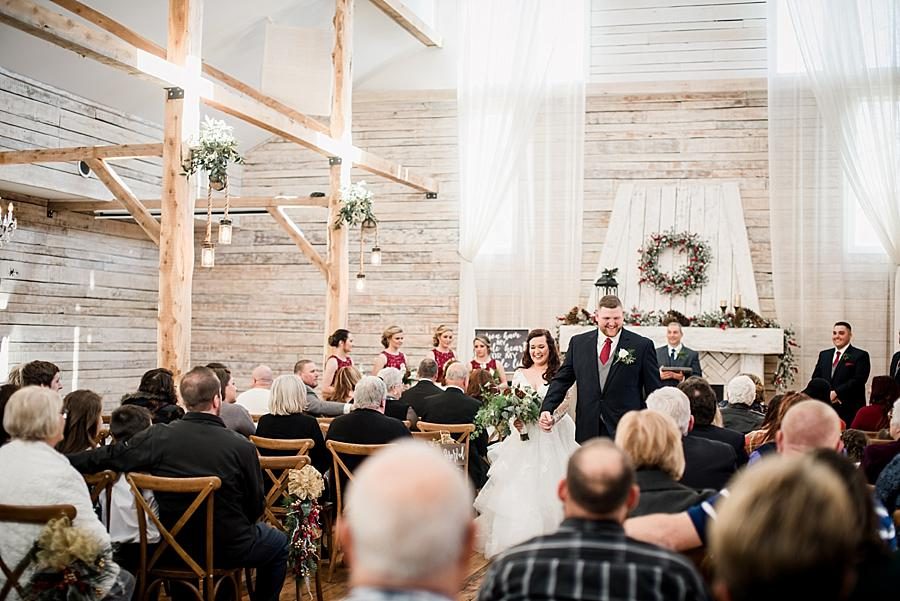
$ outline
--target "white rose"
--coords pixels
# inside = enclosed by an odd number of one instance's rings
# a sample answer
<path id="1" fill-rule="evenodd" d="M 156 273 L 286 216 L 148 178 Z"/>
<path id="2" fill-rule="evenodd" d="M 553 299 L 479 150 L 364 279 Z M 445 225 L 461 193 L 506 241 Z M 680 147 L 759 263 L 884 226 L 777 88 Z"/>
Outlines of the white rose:
<path id="1" fill-rule="evenodd" d="M 624 359 L 629 356 L 628 355 L 628 351 L 624 349 L 619 349 L 618 354 L 619 359 Z"/>

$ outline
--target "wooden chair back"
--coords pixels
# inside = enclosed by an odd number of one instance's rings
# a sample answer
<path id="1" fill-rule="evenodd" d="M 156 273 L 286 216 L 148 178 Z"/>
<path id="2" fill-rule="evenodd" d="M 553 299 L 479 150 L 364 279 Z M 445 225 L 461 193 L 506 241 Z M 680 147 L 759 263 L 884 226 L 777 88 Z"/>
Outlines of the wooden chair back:
<path id="1" fill-rule="evenodd" d="M 887 439 L 867 438 L 867 445 L 878 445 L 889 444 L 897 441 L 891 439 Z"/>
<path id="2" fill-rule="evenodd" d="M 420 431 L 411 431 L 410 433 L 413 438 L 417 440 L 429 442 L 438 441 L 442 440 L 442 435 L 440 431 L 430 431 L 426 432 Z"/>
<path id="3" fill-rule="evenodd" d="M 218 586 L 213 579 L 217 576 L 224 576 L 231 580 L 237 599 L 241 599 L 240 568 L 229 570 L 218 570 L 214 568 L 214 548 L 213 533 L 214 511 L 214 494 L 221 486 L 221 480 L 215 476 L 179 478 L 160 477 L 143 474 L 129 473 L 127 478 L 136 503 L 140 538 L 140 568 L 138 578 L 139 599 L 147 599 L 166 580 L 182 581 L 200 601 L 215 601 Z M 193 500 L 175 523 L 169 527 L 163 524 L 150 506 L 144 495 L 145 491 L 194 495 Z M 176 538 L 194 515 L 202 512 L 204 520 L 203 557 L 199 562 L 193 558 Z M 149 517 L 159 532 L 160 539 L 152 555 L 148 557 L 147 521 Z M 182 566 L 160 565 L 164 555 L 168 562 L 175 555 Z"/>
<path id="4" fill-rule="evenodd" d="M 22 505 L 0 505 L 0 524 L 13 523 L 43 525 L 56 518 L 63 517 L 68 517 L 70 521 L 74 519 L 77 513 L 75 507 L 71 505 L 28 506 Z M 25 598 L 25 592 L 19 579 L 32 562 L 34 557 L 29 552 L 14 566 L 9 566 L 0 555 L 0 571 L 6 579 L 0 591 L 0 601 L 5 601 L 11 592 L 15 591 L 19 598 Z"/>
<path id="5" fill-rule="evenodd" d="M 104 496 L 106 503 L 104 511 L 105 524 L 108 532 L 110 526 L 111 504 L 112 494 L 113 488 L 118 478 L 118 474 L 110 470 L 106 470 L 93 474 L 83 474 L 83 477 L 88 487 L 92 503 L 96 506 L 100 501 L 102 495 Z"/>
<path id="6" fill-rule="evenodd" d="M 287 509 L 281 501 L 288 495 L 287 491 L 291 469 L 301 469 L 310 463 L 310 458 L 306 456 L 261 456 L 259 460 L 261 468 L 268 481 L 268 490 L 266 494 L 263 519 L 274 527 L 284 531 L 284 519 L 287 513 Z"/>
<path id="7" fill-rule="evenodd" d="M 256 446 L 258 451 L 260 449 L 282 451 L 294 451 L 296 455 L 308 455 L 309 449 L 314 448 L 315 442 L 311 439 L 279 439 L 267 438 L 254 435 L 250 435 L 250 440 Z"/>
<path id="8" fill-rule="evenodd" d="M 443 424 L 423 421 L 419 420 L 417 424 L 418 429 L 422 432 L 446 432 L 452 435 L 455 441 L 463 446 L 465 457 L 462 466 L 467 479 L 468 477 L 468 465 L 470 454 L 470 439 L 475 429 L 474 425 L 470 423 L 462 424 Z"/>

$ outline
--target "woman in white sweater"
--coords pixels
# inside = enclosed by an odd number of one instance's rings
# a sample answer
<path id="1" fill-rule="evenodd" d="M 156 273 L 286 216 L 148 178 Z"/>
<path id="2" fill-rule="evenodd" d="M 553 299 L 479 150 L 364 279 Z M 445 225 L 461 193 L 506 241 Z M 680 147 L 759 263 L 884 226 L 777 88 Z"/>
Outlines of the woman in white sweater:
<path id="1" fill-rule="evenodd" d="M 23 505 L 43 505 L 66 504 L 73 505 L 77 512 L 73 525 L 88 532 L 106 547 L 110 544 L 109 535 L 95 513 L 84 479 L 54 447 L 61 440 L 66 416 L 59 395 L 49 388 L 29 386 L 14 393 L 7 404 L 3 417 L 3 425 L 13 440 L 0 448 L 0 504 Z M 29 551 L 42 530 L 40 525 L 5 523 L 0 526 L 0 554 L 8 565 L 16 565 Z M 129 573 L 115 566 L 103 588 L 106 600 L 130 599 L 134 586 L 134 579 Z M 30 579 L 30 570 L 19 579 L 23 586 Z M 0 584 L 6 579 L 0 574 Z"/>

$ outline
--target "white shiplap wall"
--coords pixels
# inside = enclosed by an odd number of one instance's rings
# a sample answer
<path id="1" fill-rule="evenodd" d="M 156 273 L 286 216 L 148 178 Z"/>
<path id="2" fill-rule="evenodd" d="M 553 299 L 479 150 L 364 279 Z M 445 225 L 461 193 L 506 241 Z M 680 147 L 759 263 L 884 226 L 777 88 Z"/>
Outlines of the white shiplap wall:
<path id="1" fill-rule="evenodd" d="M 591 0 L 590 77 L 591 82 L 634 81 L 660 81 L 765 77 L 767 65 L 766 24 L 766 1 L 760 0 Z"/>

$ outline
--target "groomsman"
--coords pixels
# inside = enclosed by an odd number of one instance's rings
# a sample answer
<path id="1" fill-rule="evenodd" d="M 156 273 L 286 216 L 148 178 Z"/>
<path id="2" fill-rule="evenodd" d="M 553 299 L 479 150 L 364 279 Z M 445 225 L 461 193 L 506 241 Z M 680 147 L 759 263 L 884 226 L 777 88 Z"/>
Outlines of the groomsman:
<path id="1" fill-rule="evenodd" d="M 890 364 L 889 374 L 900 386 L 900 351 L 893 354 Z"/>
<path id="2" fill-rule="evenodd" d="M 811 378 L 822 378 L 828 381 L 831 387 L 830 400 L 841 419 L 847 424 L 851 423 L 859 408 L 865 406 L 865 388 L 870 372 L 870 358 L 867 352 L 851 345 L 852 331 L 851 325 L 844 321 L 834 323 L 832 335 L 833 348 L 821 351 Z"/>
<path id="3" fill-rule="evenodd" d="M 673 319 L 667 323 L 667 344 L 656 349 L 657 358 L 660 368 L 660 376 L 663 386 L 676 386 L 686 378 L 682 372 L 667 370 L 666 367 L 689 367 L 693 370 L 691 376 L 703 377 L 698 352 L 681 344 L 683 336 L 681 324 L 677 320 Z"/>

